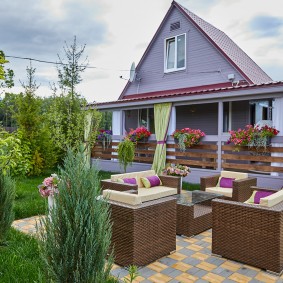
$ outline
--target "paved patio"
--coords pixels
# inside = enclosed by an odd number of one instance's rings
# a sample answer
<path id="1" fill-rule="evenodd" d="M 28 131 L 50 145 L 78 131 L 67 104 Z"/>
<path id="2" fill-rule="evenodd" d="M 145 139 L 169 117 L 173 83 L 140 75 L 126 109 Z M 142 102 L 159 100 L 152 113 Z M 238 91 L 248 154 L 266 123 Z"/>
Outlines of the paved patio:
<path id="1" fill-rule="evenodd" d="M 193 282 L 203 283 L 208 282 L 216 283 L 221 282 L 228 283 L 233 282 L 248 283 L 257 283 L 262 282 L 269 283 L 274 282 L 283 283 L 283 275 L 280 277 L 276 276 L 259 269 L 233 261 L 217 257 L 211 255 L 211 229 L 191 238 L 176 236 L 176 252 L 166 257 L 161 258 L 145 267 L 139 268 L 139 272 L 140 276 L 134 281 L 137 282 L 150 283 L 148 282 L 161 283 L 169 282 L 172 283 L 182 282 L 186 283 Z M 27 234 L 36 234 L 36 222 L 40 216 L 33 217 L 14 221 L 13 227 Z M 128 275 L 128 271 L 124 268 L 114 265 L 112 271 L 113 275 L 122 279 Z"/>

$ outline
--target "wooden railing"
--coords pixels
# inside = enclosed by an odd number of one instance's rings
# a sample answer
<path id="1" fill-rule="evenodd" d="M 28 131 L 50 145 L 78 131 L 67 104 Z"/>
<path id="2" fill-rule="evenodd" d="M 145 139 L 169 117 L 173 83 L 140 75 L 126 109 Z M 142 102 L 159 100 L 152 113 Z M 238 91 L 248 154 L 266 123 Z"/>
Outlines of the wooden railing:
<path id="1" fill-rule="evenodd" d="M 176 163 L 186 165 L 192 168 L 215 169 L 219 168 L 223 169 L 264 174 L 275 172 L 279 173 L 283 173 L 283 148 L 283 143 L 281 147 L 268 147 L 265 153 L 260 155 L 254 153 L 256 151 L 246 147 L 240 147 L 239 151 L 235 151 L 235 147 L 231 145 L 227 145 L 222 141 L 219 149 L 216 142 L 205 142 L 200 145 L 193 146 L 184 152 L 181 152 L 177 144 L 166 144 L 167 156 L 166 163 Z M 156 146 L 156 142 L 138 142 L 136 148 L 134 162 L 152 164 Z M 107 160 L 117 160 L 117 153 L 116 149 L 119 142 L 112 142 L 107 146 L 104 147 L 101 142 L 97 142 L 92 150 L 92 157 Z M 273 155 L 279 152 L 281 156 L 275 156 Z M 217 164 L 219 159 L 222 164 Z"/>

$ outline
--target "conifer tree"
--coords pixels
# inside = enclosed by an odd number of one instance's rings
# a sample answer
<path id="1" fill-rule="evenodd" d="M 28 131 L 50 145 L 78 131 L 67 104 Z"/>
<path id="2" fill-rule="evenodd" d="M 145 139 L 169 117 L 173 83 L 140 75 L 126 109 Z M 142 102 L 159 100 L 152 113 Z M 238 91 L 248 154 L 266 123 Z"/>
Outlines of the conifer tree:
<path id="1" fill-rule="evenodd" d="M 4 244 L 6 240 L 8 232 L 14 219 L 13 205 L 14 201 L 15 193 L 15 184 L 11 177 L 3 174 L 2 169 L 0 172 L 0 246 Z"/>
<path id="2" fill-rule="evenodd" d="M 59 171 L 59 176 L 61 179 L 58 185 L 59 192 L 55 197 L 55 205 L 51 211 L 50 216 L 42 220 L 41 223 L 45 228 L 44 230 L 39 230 L 41 242 L 40 243 L 41 253 L 48 271 L 48 275 L 54 282 L 99 283 L 107 282 L 112 264 L 112 256 L 108 254 L 110 245 L 111 233 L 111 226 L 109 220 L 109 208 L 107 203 L 100 198 L 100 190 L 98 172 L 95 168 L 91 168 L 87 167 L 82 146 L 77 153 L 68 150 L 63 167 Z"/>

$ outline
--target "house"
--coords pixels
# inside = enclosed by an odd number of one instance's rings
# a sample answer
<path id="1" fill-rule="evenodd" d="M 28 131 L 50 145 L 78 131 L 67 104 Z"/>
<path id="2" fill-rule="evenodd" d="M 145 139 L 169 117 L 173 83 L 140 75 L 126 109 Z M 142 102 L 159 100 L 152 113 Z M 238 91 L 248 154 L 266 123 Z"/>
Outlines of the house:
<path id="1" fill-rule="evenodd" d="M 186 127 L 200 129 L 207 134 L 202 143 L 206 149 L 206 155 L 202 153 L 196 156 L 203 148 L 181 154 L 176 147 L 169 148 L 167 152 L 167 161 L 171 161 L 177 158 L 191 167 L 192 171 L 189 181 L 199 183 L 199 177 L 203 175 L 214 174 L 224 168 L 230 170 L 245 170 L 259 178 L 259 184 L 278 187 L 283 185 L 283 110 L 283 81 L 275 82 L 237 45 L 223 32 L 185 8 L 174 0 L 138 64 L 117 101 L 94 104 L 89 106 L 95 107 L 102 111 L 113 111 L 113 140 L 119 140 L 129 129 L 144 125 L 154 134 L 154 105 L 167 102 L 172 103 L 171 115 L 168 130 L 167 144 L 174 143 L 170 136 L 174 130 Z M 229 136 L 228 131 L 243 128 L 248 124 L 255 124 L 267 120 L 281 132 L 272 141 L 272 147 L 270 155 L 263 158 L 258 156 L 251 160 L 246 151 L 241 156 L 233 151 L 225 144 Z M 100 160 L 101 169 L 115 170 L 120 167 L 112 160 Z M 143 163 L 134 163 L 132 170 L 138 170 L 151 165 Z M 255 160 L 268 162 L 260 167 L 254 165 Z M 153 134 L 150 140 L 156 140 Z M 176 156 L 172 157 L 172 152 L 176 152 Z"/>

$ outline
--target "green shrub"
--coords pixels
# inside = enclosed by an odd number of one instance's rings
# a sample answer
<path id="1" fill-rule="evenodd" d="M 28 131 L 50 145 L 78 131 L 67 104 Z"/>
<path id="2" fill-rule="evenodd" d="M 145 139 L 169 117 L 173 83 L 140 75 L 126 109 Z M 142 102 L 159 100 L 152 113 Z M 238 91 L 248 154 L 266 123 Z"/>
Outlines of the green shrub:
<path id="1" fill-rule="evenodd" d="M 135 147 L 135 143 L 130 140 L 129 138 L 125 138 L 124 140 L 119 143 L 117 149 L 119 162 L 122 167 L 123 165 L 124 171 L 125 172 L 126 172 L 127 166 L 132 164 L 132 163 L 134 159 Z"/>
<path id="2" fill-rule="evenodd" d="M 3 173 L 1 170 L 0 175 L 0 245 L 4 244 L 9 230 L 14 219 L 14 215 L 13 208 L 15 193 L 15 184 L 11 177 L 7 175 L 3 175 Z"/>
<path id="3" fill-rule="evenodd" d="M 64 167 L 59 170 L 59 175 L 61 179 L 58 185 L 59 193 L 55 197 L 55 205 L 50 213 L 50 217 L 46 217 L 41 224 L 45 226 L 45 231 L 39 231 L 41 240 L 40 245 L 41 254 L 47 268 L 49 278 L 57 282 L 89 282 L 102 283 L 107 282 L 112 264 L 112 255 L 107 255 L 109 251 L 111 235 L 111 226 L 109 220 L 109 208 L 108 203 L 100 199 L 100 190 L 98 172 L 95 168 L 87 168 L 86 162 L 82 147 L 79 152 L 75 153 L 69 150 L 64 161 Z"/>

